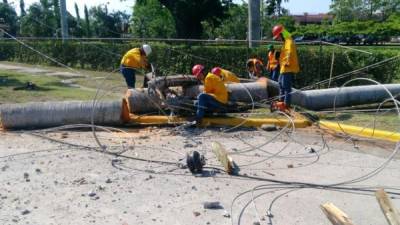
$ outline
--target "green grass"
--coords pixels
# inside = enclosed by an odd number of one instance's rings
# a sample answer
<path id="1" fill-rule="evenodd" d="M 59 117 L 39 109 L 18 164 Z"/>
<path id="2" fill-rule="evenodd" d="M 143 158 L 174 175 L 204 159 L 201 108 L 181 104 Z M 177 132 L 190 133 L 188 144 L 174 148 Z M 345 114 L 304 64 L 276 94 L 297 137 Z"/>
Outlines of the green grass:
<path id="1" fill-rule="evenodd" d="M 321 120 L 323 119 L 342 123 L 352 125 L 363 127 L 373 128 L 375 126 L 376 129 L 387 130 L 389 131 L 400 132 L 400 119 L 398 115 L 394 112 L 386 113 L 340 113 L 335 114 L 333 113 L 317 113 Z M 374 123 L 375 120 L 375 124 Z"/>
<path id="2" fill-rule="evenodd" d="M 121 98 L 124 96 L 126 89 L 125 81 L 122 75 L 118 72 L 111 73 L 110 72 L 83 70 L 78 70 L 74 69 L 74 71 L 84 77 L 72 78 L 64 76 L 49 76 L 38 74 L 32 74 L 11 70 L 4 70 L 0 69 L 0 104 L 7 103 L 20 103 L 36 101 L 82 100 L 92 100 L 94 97 L 98 88 L 102 90 L 100 93 L 101 95 L 105 94 L 102 99 L 116 99 Z M 45 66 L 39 66 L 8 62 L 2 62 L 0 63 L 16 66 L 22 66 L 28 68 L 38 68 L 48 70 L 52 72 L 74 72 L 66 68 Z M 38 90 L 14 90 L 14 88 L 25 86 L 27 82 L 32 82 L 38 86 Z M 70 79 L 83 88 L 72 87 L 61 82 L 64 79 Z M 138 73 L 137 78 L 136 86 L 141 87 L 143 80 L 143 76 Z"/>
<path id="3" fill-rule="evenodd" d="M 0 103 L 18 103 L 34 101 L 68 100 L 87 100 L 92 99 L 94 95 L 93 91 L 82 90 L 78 88 L 69 87 L 61 83 L 61 79 L 56 77 L 42 76 L 32 75 L 14 72 L 0 71 Z M 38 90 L 13 90 L 16 88 L 25 86 L 27 82 L 32 82 L 38 86 Z"/>

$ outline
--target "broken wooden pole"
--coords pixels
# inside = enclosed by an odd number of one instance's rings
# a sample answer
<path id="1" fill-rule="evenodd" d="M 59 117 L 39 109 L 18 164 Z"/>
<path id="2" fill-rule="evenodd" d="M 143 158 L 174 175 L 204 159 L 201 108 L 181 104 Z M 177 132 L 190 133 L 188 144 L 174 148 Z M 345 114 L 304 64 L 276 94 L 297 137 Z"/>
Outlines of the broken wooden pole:
<path id="1" fill-rule="evenodd" d="M 225 170 L 228 174 L 233 175 L 235 172 L 235 165 L 232 158 L 228 155 L 228 153 L 225 149 L 220 143 L 216 142 L 212 142 L 212 147 L 213 151 L 217 158 L 221 163 Z"/>
<path id="2" fill-rule="evenodd" d="M 397 210 L 393 205 L 384 189 L 379 189 L 379 190 L 375 192 L 375 195 L 383 213 L 389 225 L 400 225 L 400 219 L 399 214 Z"/>
<path id="3" fill-rule="evenodd" d="M 335 225 L 354 225 L 353 223 L 347 215 L 333 204 L 334 203 L 327 203 L 322 205 L 321 204 L 321 208 L 324 213 L 332 224 Z"/>

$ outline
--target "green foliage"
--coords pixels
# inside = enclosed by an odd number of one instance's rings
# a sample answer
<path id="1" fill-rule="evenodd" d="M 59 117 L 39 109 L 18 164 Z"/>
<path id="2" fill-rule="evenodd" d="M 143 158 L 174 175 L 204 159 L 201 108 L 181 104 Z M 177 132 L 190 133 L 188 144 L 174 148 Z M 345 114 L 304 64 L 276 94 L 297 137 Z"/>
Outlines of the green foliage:
<path id="1" fill-rule="evenodd" d="M 189 74 L 194 64 L 203 63 L 208 70 L 215 66 L 220 66 L 246 77 L 245 64 L 247 59 L 256 56 L 266 62 L 267 52 L 266 45 L 256 49 L 237 46 L 203 46 L 171 45 L 156 43 L 152 43 L 153 53 L 150 59 L 163 74 L 167 75 L 183 73 Z M 331 61 L 333 52 L 335 53 L 335 61 L 333 69 L 333 76 L 349 72 L 381 61 L 399 54 L 397 49 L 378 47 L 366 49 L 374 54 L 370 55 L 352 51 L 347 51 L 333 47 L 305 46 L 298 46 L 301 71 L 296 77 L 296 87 L 304 87 L 329 78 Z M 60 61 L 72 67 L 108 71 L 118 69 L 120 60 L 123 54 L 129 49 L 141 43 L 106 43 L 92 42 L 88 43 L 76 42 L 69 42 L 63 43 L 59 41 L 43 41 L 37 42 L 31 41 L 27 43 L 39 51 Z M 4 41 L 0 43 L 0 60 L 7 60 L 35 64 L 55 65 L 54 63 L 32 51 L 14 42 Z M 371 78 L 384 83 L 389 83 L 400 78 L 400 61 L 398 60 L 373 69 L 370 69 L 343 79 L 334 81 L 332 85 L 340 85 L 350 78 L 358 76 Z"/>
<path id="2" fill-rule="evenodd" d="M 159 2 L 167 8 L 171 13 L 174 19 L 177 33 L 177 37 L 182 38 L 193 38 L 197 39 L 200 38 L 203 32 L 202 22 L 207 21 L 213 25 L 213 27 L 218 27 L 221 18 L 223 18 L 229 4 L 224 6 L 220 0 L 207 0 L 203 1 L 183 0 L 159 0 Z M 145 2 L 148 0 L 142 0 L 139 2 Z"/>
<path id="3" fill-rule="evenodd" d="M 12 7 L 7 3 L 0 3 L 0 18 L 3 18 L 6 25 L 7 24 L 9 27 L 9 33 L 12 33 L 10 34 L 15 35 L 18 29 L 17 24 L 17 15 L 14 8 Z"/>
<path id="4" fill-rule="evenodd" d="M 91 28 L 89 12 L 87 7 L 85 3 L 84 9 L 85 23 L 85 33 L 86 37 L 90 37 L 92 36 L 92 32 Z"/>
<path id="5" fill-rule="evenodd" d="M 168 9 L 167 9 L 160 4 L 158 0 L 149 0 L 145 1 L 137 1 L 133 9 L 132 22 L 132 26 L 133 36 L 143 38 L 143 37 L 152 38 L 170 38 L 176 36 L 176 32 L 174 19 Z"/>
<path id="6" fill-rule="evenodd" d="M 331 6 L 331 12 L 336 15 L 335 19 L 339 22 L 347 21 L 364 20 L 368 20 L 373 19 L 382 21 L 387 19 L 390 15 L 394 13 L 399 12 L 400 8 L 400 0 L 333 0 Z"/>
<path id="7" fill-rule="evenodd" d="M 229 39 L 246 39 L 247 26 L 248 14 L 247 15 L 248 8 L 248 4 L 238 5 L 232 4 L 228 11 L 225 19 L 221 21 L 221 23 L 218 27 L 214 27 L 212 23 L 207 21 L 202 22 L 204 32 L 203 37 L 210 39 L 220 38 Z"/>
<path id="8" fill-rule="evenodd" d="M 58 23 L 54 14 L 53 9 L 51 3 L 46 0 L 41 0 L 40 3 L 35 3 L 30 6 L 27 13 L 21 20 L 21 33 L 23 36 L 44 37 L 52 37 L 57 35 L 57 31 L 56 28 Z"/>
<path id="9" fill-rule="evenodd" d="M 265 0 L 265 14 L 269 16 L 279 16 L 288 14 L 288 11 L 284 8 L 282 6 L 282 2 L 289 2 L 289 0 Z"/>

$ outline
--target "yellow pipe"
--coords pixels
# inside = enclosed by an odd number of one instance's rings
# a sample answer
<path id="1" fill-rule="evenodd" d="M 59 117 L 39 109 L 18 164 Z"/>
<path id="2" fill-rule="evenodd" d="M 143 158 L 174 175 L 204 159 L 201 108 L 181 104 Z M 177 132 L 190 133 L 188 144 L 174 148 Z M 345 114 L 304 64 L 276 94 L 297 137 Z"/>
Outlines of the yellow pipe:
<path id="1" fill-rule="evenodd" d="M 248 118 L 248 119 L 233 117 L 215 117 L 211 118 L 204 118 L 202 122 L 201 126 L 236 126 L 240 125 L 246 127 L 260 127 L 265 124 L 275 125 L 279 127 L 284 127 L 290 122 L 286 119 L 268 118 Z M 174 117 L 164 116 L 141 116 L 131 115 L 130 123 L 143 124 L 164 124 L 181 123 L 187 121 L 187 118 L 172 116 Z M 304 119 L 295 119 L 293 120 L 295 128 L 303 128 L 308 127 L 312 124 L 310 122 Z"/>
<path id="2" fill-rule="evenodd" d="M 358 136 L 383 140 L 394 142 L 399 142 L 400 140 L 400 133 L 388 131 L 374 129 L 355 126 L 343 124 L 339 124 L 336 122 L 323 121 L 319 121 L 320 128 L 321 127 L 325 127 L 333 130 L 339 132 L 344 132 L 344 133 Z"/>

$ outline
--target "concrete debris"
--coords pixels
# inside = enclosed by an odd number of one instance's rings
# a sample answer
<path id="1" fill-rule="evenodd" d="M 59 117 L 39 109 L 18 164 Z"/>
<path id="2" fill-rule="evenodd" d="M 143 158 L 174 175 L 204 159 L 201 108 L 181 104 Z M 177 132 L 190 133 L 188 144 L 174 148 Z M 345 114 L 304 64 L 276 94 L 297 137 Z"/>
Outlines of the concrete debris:
<path id="1" fill-rule="evenodd" d="M 112 181 L 109 177 L 105 182 L 105 183 L 109 183 L 107 184 L 112 183 Z"/>
<path id="2" fill-rule="evenodd" d="M 185 148 L 191 148 L 196 147 L 192 144 L 188 143 L 183 146 Z"/>
<path id="3" fill-rule="evenodd" d="M 26 209 L 21 212 L 22 215 L 26 215 L 31 213 L 32 212 Z"/>
<path id="4" fill-rule="evenodd" d="M 221 202 L 215 201 L 217 202 L 204 202 L 203 205 L 204 209 L 223 209 L 223 206 L 219 203 Z"/>
<path id="5" fill-rule="evenodd" d="M 275 131 L 277 131 L 277 127 L 275 125 L 263 124 L 261 127 L 262 130 L 270 132 Z"/>
<path id="6" fill-rule="evenodd" d="M 76 185 L 81 185 L 88 184 L 88 183 L 85 178 L 81 178 L 74 180 L 72 183 Z"/>
<path id="7" fill-rule="evenodd" d="M 196 211 L 194 211 L 193 214 L 196 218 L 197 217 L 201 215 L 201 213 Z"/>
<path id="8" fill-rule="evenodd" d="M 152 175 L 149 175 L 146 179 L 145 177 L 145 181 L 146 181 L 150 180 L 154 178 Z"/>
<path id="9" fill-rule="evenodd" d="M 92 189 L 89 193 L 88 191 L 88 195 L 89 197 L 93 197 L 97 195 L 96 192 L 95 193 Z"/>
<path id="10" fill-rule="evenodd" d="M 230 215 L 228 211 L 224 210 L 223 216 L 227 218 L 230 218 Z"/>

